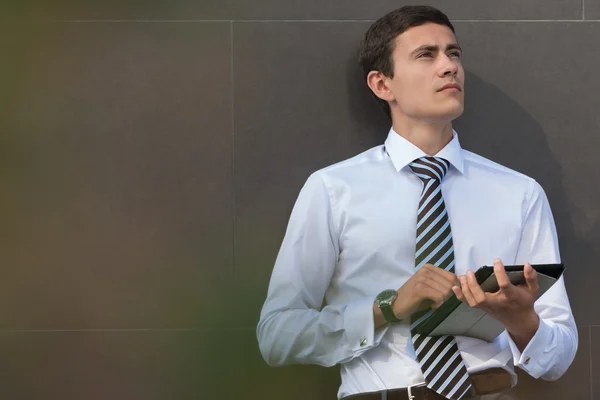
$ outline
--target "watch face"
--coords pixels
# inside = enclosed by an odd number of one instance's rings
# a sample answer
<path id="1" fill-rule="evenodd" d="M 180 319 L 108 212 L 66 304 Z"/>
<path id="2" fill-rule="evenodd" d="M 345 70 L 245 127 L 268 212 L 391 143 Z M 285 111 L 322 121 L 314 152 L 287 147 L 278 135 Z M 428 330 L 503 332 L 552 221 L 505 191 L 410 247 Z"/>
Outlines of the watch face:
<path id="1" fill-rule="evenodd" d="M 396 296 L 397 298 L 397 293 L 394 289 L 389 289 L 382 292 L 377 296 L 376 300 L 378 304 L 383 304 L 381 303 L 390 304 L 395 300 Z"/>

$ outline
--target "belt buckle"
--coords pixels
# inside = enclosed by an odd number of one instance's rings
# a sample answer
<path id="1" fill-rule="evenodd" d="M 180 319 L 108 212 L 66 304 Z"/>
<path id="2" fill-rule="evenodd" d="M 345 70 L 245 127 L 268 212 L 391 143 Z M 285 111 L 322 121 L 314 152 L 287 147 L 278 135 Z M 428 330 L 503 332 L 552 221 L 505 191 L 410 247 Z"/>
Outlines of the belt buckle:
<path id="1" fill-rule="evenodd" d="M 415 385 L 411 385 L 407 387 L 408 396 L 408 400 L 415 400 L 416 398 L 412 391 L 413 388 L 417 388 L 426 386 L 426 383 L 423 382 Z"/>

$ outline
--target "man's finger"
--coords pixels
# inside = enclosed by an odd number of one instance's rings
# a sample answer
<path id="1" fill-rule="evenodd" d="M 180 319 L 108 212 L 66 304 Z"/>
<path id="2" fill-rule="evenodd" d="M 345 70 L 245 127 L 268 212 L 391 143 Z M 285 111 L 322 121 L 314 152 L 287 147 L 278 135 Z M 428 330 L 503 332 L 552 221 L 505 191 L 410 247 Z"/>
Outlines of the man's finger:
<path id="1" fill-rule="evenodd" d="M 449 292 L 451 288 L 447 281 L 438 276 L 434 276 L 433 274 L 425 275 L 418 277 L 416 281 L 418 284 L 417 290 L 422 290 L 425 288 L 431 288 L 438 292 L 445 293 Z M 420 293 L 420 294 L 424 295 L 424 292 Z"/>
<path id="2" fill-rule="evenodd" d="M 452 286 L 452 290 L 456 296 L 457 300 L 458 299 L 467 305 L 469 305 L 469 303 L 462 290 L 460 287 L 461 286 Z"/>
<path id="3" fill-rule="evenodd" d="M 467 270 L 467 281 L 471 292 L 474 298 L 478 304 L 482 303 L 486 300 L 485 294 L 482 289 L 478 283 L 475 275 L 472 270 Z"/>
<path id="4" fill-rule="evenodd" d="M 468 304 L 460 287 L 458 286 L 453 286 L 452 289 L 457 298 L 462 302 L 466 303 Z"/>
<path id="5" fill-rule="evenodd" d="M 526 263 L 524 269 L 524 274 L 526 281 L 528 287 L 533 294 L 537 294 L 538 290 L 539 290 L 538 277 L 537 271 L 532 267 L 530 263 Z"/>
<path id="6" fill-rule="evenodd" d="M 432 309 L 436 309 L 442 305 L 448 297 L 450 295 L 436 289 L 432 287 L 424 287 L 421 294 L 423 297 L 433 304 L 430 305 Z"/>
<path id="7" fill-rule="evenodd" d="M 500 290 L 503 291 L 510 290 L 513 286 L 508 276 L 500 259 L 496 258 L 494 261 L 494 273 L 496 277 Z"/>
<path id="8" fill-rule="evenodd" d="M 433 273 L 433 276 L 448 283 L 454 285 L 458 285 L 459 283 L 456 276 L 453 272 L 447 271 L 442 268 L 437 267 L 431 264 L 426 264 L 426 266 L 430 266 L 431 267 L 429 272 Z"/>
<path id="9" fill-rule="evenodd" d="M 470 290 L 467 280 L 466 276 L 462 275 L 463 276 L 459 276 L 459 278 L 461 285 L 461 290 L 463 295 L 466 300 L 466 303 L 473 307 L 477 304 Z"/>

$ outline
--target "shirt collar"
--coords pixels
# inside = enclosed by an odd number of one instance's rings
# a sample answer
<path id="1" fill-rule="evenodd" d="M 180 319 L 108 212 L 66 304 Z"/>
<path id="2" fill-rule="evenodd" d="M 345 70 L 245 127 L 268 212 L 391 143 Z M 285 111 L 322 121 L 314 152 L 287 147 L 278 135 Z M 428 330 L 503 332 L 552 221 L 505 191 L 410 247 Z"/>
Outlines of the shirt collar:
<path id="1" fill-rule="evenodd" d="M 428 155 L 409 141 L 397 133 L 391 128 L 385 143 L 385 148 L 393 163 L 396 170 L 399 171 L 416 159 Z M 451 141 L 434 156 L 441 157 L 448 161 L 462 174 L 464 170 L 464 161 L 461 147 L 459 141 L 457 132 L 453 130 L 453 137 Z"/>

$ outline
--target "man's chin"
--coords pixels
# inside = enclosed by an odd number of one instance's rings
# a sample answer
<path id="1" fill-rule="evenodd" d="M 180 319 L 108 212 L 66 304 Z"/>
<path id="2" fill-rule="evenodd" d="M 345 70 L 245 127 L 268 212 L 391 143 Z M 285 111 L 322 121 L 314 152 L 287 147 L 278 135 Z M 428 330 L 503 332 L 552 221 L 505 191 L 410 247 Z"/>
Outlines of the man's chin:
<path id="1" fill-rule="evenodd" d="M 448 123 L 462 115 L 464 111 L 464 107 L 462 103 L 460 104 L 455 104 L 450 106 L 442 107 L 438 107 L 435 109 L 424 110 L 424 109 L 419 110 L 415 110 L 410 113 L 406 113 L 405 115 L 412 119 L 418 120 L 427 121 L 431 123 Z"/>
<path id="2" fill-rule="evenodd" d="M 443 111 L 445 112 L 440 113 L 440 119 L 448 120 L 450 121 L 455 119 L 462 115 L 464 112 L 464 106 L 461 104 L 450 108 Z"/>
<path id="3" fill-rule="evenodd" d="M 461 116 L 464 111 L 464 107 L 449 109 L 441 111 L 437 113 L 430 115 L 429 119 L 433 121 L 445 123 L 450 122 L 455 119 Z"/>

